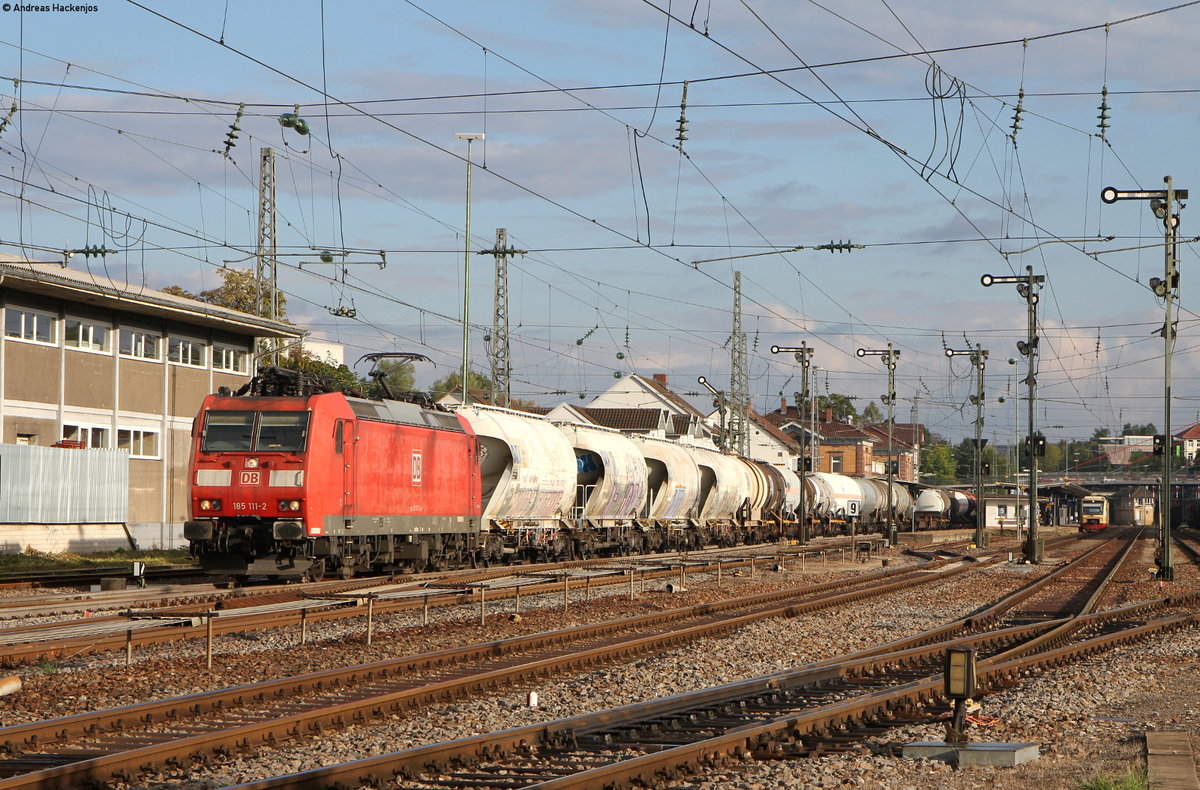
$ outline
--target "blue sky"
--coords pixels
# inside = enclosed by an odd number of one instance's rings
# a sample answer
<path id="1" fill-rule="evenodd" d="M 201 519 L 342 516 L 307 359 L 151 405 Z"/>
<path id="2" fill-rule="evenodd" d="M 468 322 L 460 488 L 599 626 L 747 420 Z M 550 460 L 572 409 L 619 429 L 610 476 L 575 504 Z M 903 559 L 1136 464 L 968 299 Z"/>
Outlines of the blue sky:
<path id="1" fill-rule="evenodd" d="M 1042 349 L 1036 421 L 1052 439 L 1087 437 L 1095 427 L 1162 421 L 1162 308 L 1145 283 L 1162 272 L 1161 226 L 1143 203 L 1100 204 L 1102 186 L 1159 189 L 1168 174 L 1180 188 L 1200 188 L 1197 166 L 1197 4 L 1154 15 L 1165 7 L 1140 1 L 1052 4 L 1013 0 L 971 6 L 940 0 L 816 2 L 514 2 L 510 3 L 126 2 L 99 0 L 92 12 L 0 10 L 0 107 L 18 106 L 0 137 L 0 249 L 47 258 L 43 250 L 102 245 L 119 253 L 71 264 L 154 286 L 212 287 L 223 262 L 244 266 L 254 248 L 258 149 L 276 149 L 281 283 L 293 320 L 347 346 L 349 360 L 371 351 L 414 350 L 434 358 L 418 381 L 426 383 L 460 367 L 466 151 L 455 132 L 486 132 L 486 141 L 473 147 L 472 250 L 489 248 L 499 226 L 528 254 L 512 260 L 510 276 L 514 393 L 548 404 L 591 397 L 623 373 L 667 373 L 677 391 L 692 392 L 698 375 L 728 383 L 733 273 L 741 270 L 754 406 L 767 411 L 800 387 L 790 360 L 769 354 L 771 344 L 814 346 L 818 388 L 878 403 L 887 381 L 878 359 L 855 357 L 856 348 L 898 347 L 898 419 L 916 418 L 952 439 L 971 433 L 973 376 L 964 360 L 947 361 L 942 348 L 981 343 L 991 352 L 985 434 L 1002 443 L 1014 433 L 1014 387 L 1025 370 L 1005 363 L 1025 334 L 1025 306 L 1010 286 L 982 288 L 979 275 L 1021 273 L 1028 264 L 1049 279 L 1038 306 Z M 1181 244 L 1182 303 L 1175 368 L 1175 427 L 1199 420 L 1193 244 Z M 471 255 L 472 366 L 487 371 L 485 333 L 492 316 L 492 257 Z M 350 250 L 345 267 L 303 266 L 315 249 Z M 304 138 L 276 121 L 298 104 L 313 133 Z M 224 156 L 226 134 L 241 102 L 246 105 L 236 145 Z M 683 154 L 675 147 L 684 80 L 688 90 Z M 1101 140 L 1096 117 L 1107 84 L 1110 126 Z M 812 250 L 831 241 L 864 245 L 847 254 Z M 1200 235 L 1185 207 L 1180 238 Z M 807 250 L 692 264 L 802 246 Z M 331 314 L 353 306 L 354 320 Z M 1020 128 L 1012 121 L 1022 91 Z"/>

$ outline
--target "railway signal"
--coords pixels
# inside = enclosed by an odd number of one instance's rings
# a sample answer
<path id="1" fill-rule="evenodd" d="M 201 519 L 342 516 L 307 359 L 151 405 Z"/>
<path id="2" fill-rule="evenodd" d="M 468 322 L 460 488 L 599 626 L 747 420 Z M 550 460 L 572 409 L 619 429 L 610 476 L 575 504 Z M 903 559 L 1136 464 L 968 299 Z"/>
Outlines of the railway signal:
<path id="1" fill-rule="evenodd" d="M 1028 359 L 1028 372 L 1024 381 L 1028 389 L 1028 421 L 1029 427 L 1027 448 L 1032 450 L 1036 441 L 1035 418 L 1036 379 L 1038 350 L 1038 337 L 1036 331 L 1036 307 L 1038 300 L 1038 289 L 1045 280 L 1045 275 L 1033 275 L 1033 266 L 1027 266 L 1025 275 L 1004 276 L 982 275 L 980 282 L 985 288 L 997 284 L 1015 284 L 1019 296 L 1027 303 L 1027 340 L 1017 343 L 1018 351 Z M 1042 544 L 1037 535 L 1039 509 L 1037 499 L 1037 452 L 1030 452 L 1030 482 L 1028 489 L 1029 528 L 1024 550 L 1024 559 L 1031 564 L 1042 560 Z"/>
<path id="2" fill-rule="evenodd" d="M 948 358 L 964 355 L 968 356 L 977 373 L 977 393 L 970 398 L 976 407 L 974 467 L 976 487 L 976 528 L 973 540 L 976 546 L 983 547 L 987 545 L 987 534 L 985 530 L 985 521 L 983 483 L 984 468 L 988 466 L 982 460 L 983 450 L 987 440 L 981 437 L 983 422 L 982 406 L 984 401 L 984 372 L 989 352 L 983 349 L 979 343 L 974 349 L 956 349 L 946 348 L 945 353 Z"/>
<path id="3" fill-rule="evenodd" d="M 807 401 L 809 397 L 809 375 L 813 350 L 805 341 L 798 347 L 772 345 L 770 349 L 772 354 L 787 353 L 793 353 L 795 360 L 802 366 L 802 382 L 797 405 L 798 413 L 802 403 Z M 812 461 L 807 450 L 807 434 L 802 430 L 799 435 L 800 446 L 801 450 L 800 473 L 801 477 L 799 505 L 800 521 L 800 544 L 806 544 L 808 539 L 806 515 L 806 485 L 803 475 L 808 472 L 814 471 Z"/>
<path id="4" fill-rule="evenodd" d="M 893 445 L 895 390 L 895 376 L 896 360 L 900 354 L 889 341 L 887 349 L 871 349 L 859 348 L 856 353 L 861 358 L 868 356 L 882 356 L 888 371 L 888 391 L 882 398 L 888 405 L 888 453 L 887 476 L 887 534 L 890 545 L 896 545 L 898 541 L 897 525 L 893 514 L 893 482 L 894 470 L 893 463 L 894 449 Z"/>
<path id="5" fill-rule="evenodd" d="M 1158 575 L 1161 580 L 1174 580 L 1174 570 L 1170 518 L 1170 504 L 1172 453 L 1166 451 L 1166 443 L 1171 433 L 1172 359 L 1176 333 L 1176 322 L 1172 319 L 1173 301 L 1178 297 L 1179 281 L 1176 235 L 1180 219 L 1175 207 L 1182 209 L 1184 200 L 1188 199 L 1188 189 L 1175 189 L 1171 175 L 1164 178 L 1165 189 L 1157 190 L 1120 190 L 1110 186 L 1101 190 L 1101 200 L 1106 204 L 1127 200 L 1147 200 L 1154 216 L 1162 221 L 1164 226 L 1164 278 L 1150 278 L 1149 285 L 1154 294 L 1164 302 L 1165 319 L 1159 331 L 1164 339 L 1164 433 L 1161 446 L 1156 435 L 1154 455 L 1162 455 L 1162 469 L 1159 505 L 1156 511 L 1159 526 Z"/>

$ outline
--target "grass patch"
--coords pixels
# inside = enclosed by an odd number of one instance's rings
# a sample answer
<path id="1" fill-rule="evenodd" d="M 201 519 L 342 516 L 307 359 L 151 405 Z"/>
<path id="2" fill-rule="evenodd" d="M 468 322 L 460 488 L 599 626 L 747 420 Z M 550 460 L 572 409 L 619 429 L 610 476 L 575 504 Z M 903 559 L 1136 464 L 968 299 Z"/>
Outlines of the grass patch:
<path id="1" fill-rule="evenodd" d="M 1135 770 L 1119 776 L 1106 775 L 1095 777 L 1081 782 L 1076 786 L 1081 790 L 1152 790 L 1153 786 L 1145 770 Z"/>
<path id="2" fill-rule="evenodd" d="M 185 549 L 170 551 L 115 551 L 84 555 L 69 553 L 49 553 L 30 551 L 18 554 L 0 554 L 0 573 L 11 573 L 37 571 L 100 568 L 124 565 L 136 560 L 144 562 L 148 565 L 188 565 L 192 562 Z"/>

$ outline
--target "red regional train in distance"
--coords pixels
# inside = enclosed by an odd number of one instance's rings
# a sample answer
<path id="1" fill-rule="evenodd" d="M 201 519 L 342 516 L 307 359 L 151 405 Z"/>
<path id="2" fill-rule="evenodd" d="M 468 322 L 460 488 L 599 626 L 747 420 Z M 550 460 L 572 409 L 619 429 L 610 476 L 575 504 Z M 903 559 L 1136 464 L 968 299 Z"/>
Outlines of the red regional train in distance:
<path id="1" fill-rule="evenodd" d="M 974 497 L 923 496 L 895 481 L 889 498 L 886 481 L 827 473 L 800 475 L 791 469 L 726 453 L 699 444 L 656 438 L 489 406 L 469 405 L 450 412 L 424 396 L 365 398 L 334 391 L 312 374 L 267 367 L 237 393 L 225 389 L 206 397 L 192 427 L 191 517 L 183 527 L 191 552 L 206 573 L 243 579 L 252 575 L 288 579 L 479 566 L 492 563 L 627 554 L 800 538 L 802 526 L 807 535 L 873 531 L 886 522 L 890 502 L 893 521 L 904 524 L 916 517 L 926 529 L 970 518 Z M 363 359 L 426 359 L 420 355 L 372 354 Z M 801 486 L 805 486 L 805 513 L 800 514 Z M 383 387 L 384 377 L 375 369 L 371 374 Z"/>

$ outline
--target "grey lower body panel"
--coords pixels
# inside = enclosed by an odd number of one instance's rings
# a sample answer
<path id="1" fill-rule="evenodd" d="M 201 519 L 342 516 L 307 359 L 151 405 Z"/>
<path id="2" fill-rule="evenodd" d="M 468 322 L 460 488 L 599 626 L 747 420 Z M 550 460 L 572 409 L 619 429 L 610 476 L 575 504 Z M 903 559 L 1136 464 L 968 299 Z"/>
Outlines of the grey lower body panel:
<path id="1" fill-rule="evenodd" d="M 381 515 L 377 516 L 359 515 L 348 519 L 341 516 L 326 516 L 324 520 L 324 531 L 326 536 L 401 535 L 460 534 L 470 534 L 479 532 L 479 517 L 458 516 L 441 516 L 425 515 L 417 516 L 395 515 Z"/>

